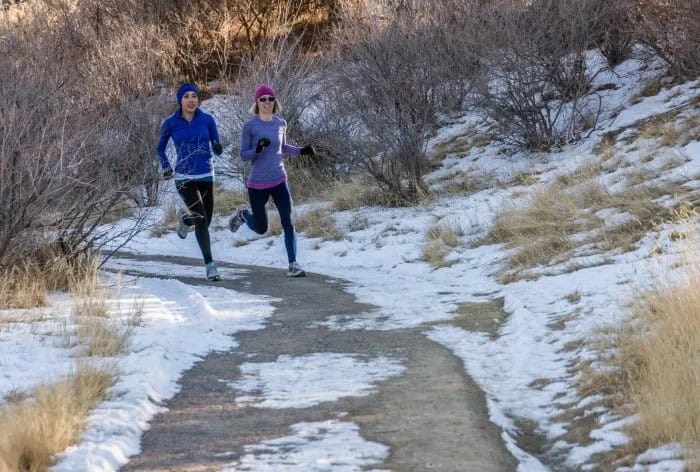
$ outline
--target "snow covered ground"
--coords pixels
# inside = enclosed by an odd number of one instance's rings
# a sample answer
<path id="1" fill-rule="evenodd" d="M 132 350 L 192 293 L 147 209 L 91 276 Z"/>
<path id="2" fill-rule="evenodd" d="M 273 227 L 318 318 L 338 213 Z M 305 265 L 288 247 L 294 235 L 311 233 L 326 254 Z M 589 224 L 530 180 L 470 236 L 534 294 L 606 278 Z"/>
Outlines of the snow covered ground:
<path id="1" fill-rule="evenodd" d="M 575 386 L 578 374 L 571 367 L 595 356 L 585 343 L 600 327 L 621 322 L 628 314 L 627 302 L 653 278 L 671 271 L 686 249 L 683 242 L 672 242 L 670 225 L 645 237 L 633 252 L 604 254 L 605 264 L 579 264 L 576 270 L 564 270 L 566 262 L 546 269 L 548 275 L 502 285 L 496 279 L 509 252 L 501 245 L 471 245 L 489 229 L 501 204 L 519 199 L 529 186 L 501 185 L 523 170 L 535 174 L 543 185 L 594 157 L 593 148 L 603 134 L 673 108 L 700 95 L 699 82 L 680 84 L 630 106 L 629 99 L 643 86 L 631 60 L 612 74 L 597 76 L 596 83 L 615 82 L 618 88 L 604 92 L 609 110 L 625 105 L 623 112 L 606 118 L 595 135 L 560 152 L 527 157 L 503 155 L 496 143 L 469 150 L 467 154 L 447 155 L 442 168 L 427 177 L 438 189 L 448 175 L 462 171 L 493 180 L 493 186 L 471 194 L 443 196 L 421 208 L 368 208 L 333 213 L 345 236 L 341 241 L 324 241 L 299 234 L 299 260 L 308 271 L 347 279 L 358 302 L 374 304 L 380 309 L 352 320 L 329 320 L 330 328 L 394 329 L 454 318 L 459 304 L 503 299 L 507 318 L 500 324 L 497 337 L 445 325 L 429 330 L 427 335 L 462 358 L 465 370 L 486 392 L 490 417 L 503 430 L 507 445 L 518 459 L 522 471 L 549 470 L 539 460 L 518 447 L 516 430 L 524 420 L 536 425 L 536 431 L 551 440 L 562 437 L 567 425 L 556 419 L 568 408 L 595 405 L 595 398 L 579 398 Z M 151 417 L 163 409 L 162 402 L 176 394 L 178 377 L 208 352 L 236 348 L 235 332 L 263 326 L 272 309 L 269 299 L 219 288 L 192 287 L 167 277 L 180 274 L 204 277 L 204 268 L 191 270 L 172 265 L 129 260 L 128 267 L 164 275 L 162 279 L 124 277 L 117 282 L 114 275 L 105 274 L 106 282 L 120 286 L 113 293 L 114 305 L 124 312 L 135 303 L 143 304 L 143 325 L 135 329 L 131 353 L 116 359 L 121 375 L 111 398 L 94 411 L 80 443 L 63 453 L 54 471 L 115 470 L 139 451 L 139 440 Z M 230 388 L 243 402 L 252 395 L 269 407 L 322 402 L 331 394 L 367 395 L 376 383 L 401 372 L 402 366 L 387 358 L 364 363 L 350 356 L 317 355 L 312 359 L 285 358 L 269 364 L 245 366 L 244 379 Z M 332 420 L 323 424 L 296 424 L 293 435 L 248 447 L 242 463 L 246 470 L 352 471 L 383 460 L 389 453 L 385 446 L 364 440 L 354 424 Z M 58 325 L 70 316 L 71 298 L 57 293 L 43 322 L 0 324 L 0 397 L 55 378 L 71 369 L 73 351 L 60 345 Z M 215 260 L 284 268 L 286 259 L 282 237 L 263 238 L 244 228 L 232 236 L 222 218 L 213 222 L 212 244 Z M 598 426 L 585 445 L 558 440 L 550 454 L 557 454 L 566 467 L 586 470 L 592 455 L 624 444 L 626 438 L 619 428 L 630 419 L 603 413 Z M 665 173 L 663 178 L 686 176 L 689 188 L 697 188 L 700 171 L 700 142 L 696 139 L 683 147 L 664 148 L 653 161 L 641 163 L 653 143 L 637 143 L 637 150 L 619 143 L 616 151 L 635 167 L 659 165 L 671 155 L 684 159 L 682 164 Z M 453 264 L 436 270 L 421 259 L 427 228 L 438 221 L 464 229 L 463 243 L 446 256 Z M 183 241 L 173 233 L 154 239 L 145 231 L 128 245 L 131 252 L 201 257 L 193 236 Z M 673 445 L 641 455 L 633 470 L 683 470 L 678 448 Z M 474 121 L 468 116 L 441 130 L 434 145 L 465 133 Z M 621 168 L 600 178 L 612 189 L 628 169 Z M 368 219 L 365 229 L 349 230 L 359 211 Z M 281 465 L 280 454 L 291 454 L 297 464 L 293 469 Z M 297 214 L 323 204 L 297 205 Z M 236 270 L 222 269 L 223 278 L 237 277 Z M 290 371 L 297 380 L 292 391 L 287 390 Z M 330 364 L 347 363 L 348 369 L 328 369 Z M 221 113 L 214 100 L 202 106 Z M 118 259 L 107 264 L 111 268 L 125 268 Z M 150 216 L 157 222 L 163 215 L 157 210 Z M 299 363 L 308 369 L 296 377 Z"/>

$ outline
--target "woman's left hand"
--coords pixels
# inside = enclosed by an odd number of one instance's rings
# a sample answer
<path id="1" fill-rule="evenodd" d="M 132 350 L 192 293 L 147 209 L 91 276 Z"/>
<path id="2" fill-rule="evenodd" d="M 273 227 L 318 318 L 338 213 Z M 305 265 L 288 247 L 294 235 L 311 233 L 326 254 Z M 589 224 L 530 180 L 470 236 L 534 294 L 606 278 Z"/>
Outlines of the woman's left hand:
<path id="1" fill-rule="evenodd" d="M 309 145 L 305 145 L 307 146 L 302 147 L 299 154 L 304 155 L 315 156 L 316 152 L 313 146 Z"/>

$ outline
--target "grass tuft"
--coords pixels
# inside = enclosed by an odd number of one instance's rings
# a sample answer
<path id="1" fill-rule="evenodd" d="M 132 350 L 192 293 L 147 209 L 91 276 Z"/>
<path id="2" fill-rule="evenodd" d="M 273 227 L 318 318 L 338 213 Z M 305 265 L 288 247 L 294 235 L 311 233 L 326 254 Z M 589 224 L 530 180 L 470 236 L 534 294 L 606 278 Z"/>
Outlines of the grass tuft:
<path id="1" fill-rule="evenodd" d="M 444 223 L 430 226 L 426 232 L 427 242 L 423 248 L 422 255 L 422 260 L 427 261 L 433 268 L 449 267 L 458 261 L 456 260 L 447 260 L 447 256 L 449 255 L 453 248 L 460 246 L 462 243 L 458 237 L 464 233 L 460 227 L 456 228 L 452 225 Z"/>
<path id="2" fill-rule="evenodd" d="M 74 373 L 52 384 L 41 385 L 35 388 L 29 398 L 23 398 L 8 404 L 0 410 L 0 470 L 45 472 L 54 463 L 55 455 L 77 441 L 84 426 L 85 420 L 91 409 L 106 398 L 108 390 L 115 382 L 116 374 L 114 368 L 79 365 Z"/>
<path id="3" fill-rule="evenodd" d="M 100 260 L 98 255 L 92 254 L 80 254 L 70 258 L 47 253 L 42 260 L 32 259 L 21 261 L 7 268 L 0 268 L 0 309 L 17 308 L 34 308 L 48 305 L 48 291 L 55 290 L 89 292 L 95 288 L 97 282 Z"/>
<path id="4" fill-rule="evenodd" d="M 557 185 L 549 185 L 534 192 L 523 206 L 508 204 L 503 207 L 497 215 L 493 226 L 485 238 L 486 242 L 496 243 L 502 242 L 511 248 L 518 248 L 509 258 L 510 266 L 521 269 L 534 267 L 568 251 L 575 246 L 570 237 L 574 234 L 593 227 L 595 218 L 580 210 L 572 196 Z"/>
<path id="5" fill-rule="evenodd" d="M 317 208 L 304 214 L 300 215 L 295 218 L 295 225 L 298 230 L 305 233 L 307 237 L 316 238 L 320 238 L 323 240 L 341 240 L 344 236 L 343 232 L 337 226 L 330 212 L 327 208 Z"/>
<path id="6" fill-rule="evenodd" d="M 385 204 L 385 199 L 380 188 L 370 180 L 356 177 L 344 182 L 336 182 L 332 191 L 333 197 L 332 208 L 338 211 L 357 209 L 362 207 L 371 206 L 381 206 Z"/>
<path id="7" fill-rule="evenodd" d="M 163 221 L 154 227 L 151 231 L 151 237 L 158 238 L 168 233 L 175 231 L 178 225 L 177 209 L 175 206 L 171 206 L 166 208 L 164 216 Z"/>
<path id="8" fill-rule="evenodd" d="M 81 319 L 76 332 L 77 342 L 80 347 L 79 354 L 85 357 L 110 357 L 122 354 L 128 351 L 131 334 L 132 330 L 113 321 L 91 317 L 87 317 Z"/>
<path id="9" fill-rule="evenodd" d="M 248 203 L 248 196 L 243 193 L 225 189 L 221 185 L 217 185 L 215 193 L 214 206 L 213 213 L 228 216 L 234 214 L 240 205 Z"/>
<path id="10" fill-rule="evenodd" d="M 606 369 L 589 370 L 581 389 L 586 394 L 604 394 L 608 399 L 610 404 L 626 416 L 635 415 L 637 420 L 626 429 L 631 439 L 628 452 L 638 454 L 650 448 L 672 443 L 682 443 L 685 447 L 686 460 L 698 462 L 697 446 L 700 442 L 700 403 L 696 399 L 700 388 L 700 273 L 697 269 L 691 269 L 687 279 L 676 285 L 664 284 L 644 293 L 633 306 L 633 317 L 622 327 L 614 328 L 605 333 L 605 345 L 613 357 L 605 356 Z"/>

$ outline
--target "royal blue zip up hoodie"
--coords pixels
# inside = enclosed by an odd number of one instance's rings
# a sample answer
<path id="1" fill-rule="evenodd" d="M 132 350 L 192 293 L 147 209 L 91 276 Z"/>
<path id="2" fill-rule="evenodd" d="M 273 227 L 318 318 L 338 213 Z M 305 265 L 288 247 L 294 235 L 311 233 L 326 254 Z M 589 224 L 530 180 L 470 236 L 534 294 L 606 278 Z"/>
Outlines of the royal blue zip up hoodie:
<path id="1" fill-rule="evenodd" d="M 214 176 L 210 145 L 219 142 L 219 137 L 215 121 L 213 117 L 197 108 L 190 123 L 182 116 L 180 107 L 173 114 L 164 120 L 161 128 L 161 132 L 157 147 L 157 153 L 163 170 L 171 167 L 165 151 L 169 140 L 172 139 L 176 149 L 177 159 L 174 171 L 176 179 L 188 180 L 205 178 Z"/>

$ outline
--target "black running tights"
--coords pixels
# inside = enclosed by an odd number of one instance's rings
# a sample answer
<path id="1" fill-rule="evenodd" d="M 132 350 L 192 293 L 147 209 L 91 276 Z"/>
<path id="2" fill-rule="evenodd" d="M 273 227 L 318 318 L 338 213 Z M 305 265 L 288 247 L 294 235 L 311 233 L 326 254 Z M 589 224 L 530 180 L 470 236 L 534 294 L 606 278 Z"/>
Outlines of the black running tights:
<path id="1" fill-rule="evenodd" d="M 205 181 L 189 180 L 176 187 L 179 194 L 189 210 L 190 215 L 184 219 L 187 224 L 195 226 L 195 235 L 203 257 L 205 265 L 212 261 L 210 237 L 208 229 L 212 218 L 214 198 L 214 185 L 212 181 Z"/>

